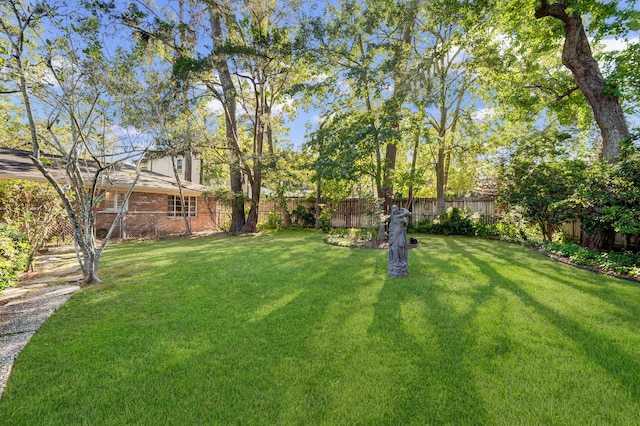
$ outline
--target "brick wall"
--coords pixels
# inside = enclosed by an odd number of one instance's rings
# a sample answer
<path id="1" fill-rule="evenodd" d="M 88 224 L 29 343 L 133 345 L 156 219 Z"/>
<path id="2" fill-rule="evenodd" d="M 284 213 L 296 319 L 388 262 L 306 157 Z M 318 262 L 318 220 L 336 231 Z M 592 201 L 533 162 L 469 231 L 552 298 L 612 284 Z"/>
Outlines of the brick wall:
<path id="1" fill-rule="evenodd" d="M 112 238 L 153 238 L 183 233 L 185 229 L 184 218 L 168 216 L 167 208 L 168 200 L 167 194 L 157 194 L 133 192 L 128 200 L 128 209 L 119 222 L 113 232 Z M 216 217 L 215 203 L 210 203 L 210 208 L 204 198 L 198 196 L 196 217 L 188 218 L 192 232 L 199 232 L 216 230 L 218 225 L 211 219 Z M 117 212 L 105 211 L 103 202 L 98 208 L 96 214 L 96 235 L 100 238 L 105 236 L 116 216 Z"/>

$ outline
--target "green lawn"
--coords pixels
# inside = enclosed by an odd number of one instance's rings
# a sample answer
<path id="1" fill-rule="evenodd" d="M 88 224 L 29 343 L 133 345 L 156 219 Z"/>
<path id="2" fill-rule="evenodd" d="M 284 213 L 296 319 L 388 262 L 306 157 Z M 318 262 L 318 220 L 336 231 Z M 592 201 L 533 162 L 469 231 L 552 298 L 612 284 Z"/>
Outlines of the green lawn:
<path id="1" fill-rule="evenodd" d="M 640 285 L 580 270 L 554 262 L 521 246 L 469 238 L 421 236 L 419 248 L 410 251 L 410 277 L 403 279 L 386 276 L 386 252 L 330 246 L 321 242 L 321 234 L 305 231 L 252 238 L 219 238 L 128 243 L 113 246 L 104 256 L 100 277 L 109 284 L 83 289 L 49 319 L 19 357 L 0 404 L 0 425 L 212 424 L 361 425 L 453 424 L 640 425 Z"/>

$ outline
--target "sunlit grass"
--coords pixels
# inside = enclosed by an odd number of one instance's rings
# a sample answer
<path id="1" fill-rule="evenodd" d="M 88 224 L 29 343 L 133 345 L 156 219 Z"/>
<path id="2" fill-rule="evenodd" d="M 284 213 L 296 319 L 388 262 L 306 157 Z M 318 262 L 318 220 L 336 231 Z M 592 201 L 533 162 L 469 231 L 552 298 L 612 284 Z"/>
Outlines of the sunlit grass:
<path id="1" fill-rule="evenodd" d="M 129 243 L 114 246 L 104 255 L 101 276 L 107 285 L 85 288 L 52 316 L 19 357 L 0 404 L 0 424 L 505 424 L 640 424 L 640 286 L 558 264 L 523 247 L 492 241 L 437 236 L 421 237 L 419 247 L 410 251 L 410 276 L 404 279 L 387 277 L 385 251 L 343 248 L 323 244 L 318 233 L 282 233 L 258 238 L 222 238 Z"/>

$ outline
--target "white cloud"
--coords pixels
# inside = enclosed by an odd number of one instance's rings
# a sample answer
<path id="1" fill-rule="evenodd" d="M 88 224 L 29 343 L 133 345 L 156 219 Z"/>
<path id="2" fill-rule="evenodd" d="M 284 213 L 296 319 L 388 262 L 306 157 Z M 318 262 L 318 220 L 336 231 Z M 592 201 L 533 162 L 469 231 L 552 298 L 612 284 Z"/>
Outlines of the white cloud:
<path id="1" fill-rule="evenodd" d="M 488 118 L 494 115 L 495 112 L 493 108 L 482 108 L 484 109 L 480 109 L 473 112 L 472 115 L 473 120 L 478 121 L 483 121 Z"/>
<path id="2" fill-rule="evenodd" d="M 601 43 L 605 52 L 622 51 L 626 49 L 628 45 L 636 43 L 640 40 L 638 37 L 631 39 L 627 40 L 617 39 L 606 39 L 601 41 Z"/>

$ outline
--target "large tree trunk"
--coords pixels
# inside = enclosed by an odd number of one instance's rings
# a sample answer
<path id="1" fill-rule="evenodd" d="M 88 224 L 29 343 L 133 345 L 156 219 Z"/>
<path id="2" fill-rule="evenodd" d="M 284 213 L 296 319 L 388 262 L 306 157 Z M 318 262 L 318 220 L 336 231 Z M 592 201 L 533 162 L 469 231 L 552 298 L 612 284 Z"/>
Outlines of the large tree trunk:
<path id="1" fill-rule="evenodd" d="M 584 236 L 582 243 L 583 246 L 593 250 L 613 250 L 614 246 L 615 238 L 616 234 L 615 230 L 610 229 L 610 230 L 601 231 L 593 234 L 589 234 Z"/>
<path id="2" fill-rule="evenodd" d="M 192 152 L 189 148 L 184 154 L 184 180 L 188 182 L 193 182 L 193 154 Z"/>
<path id="3" fill-rule="evenodd" d="M 579 88 L 591 106 L 594 116 L 602 135 L 602 142 L 601 157 L 608 162 L 615 162 L 619 160 L 620 149 L 620 142 L 629 136 L 629 130 L 618 97 L 614 94 L 616 89 L 606 82 L 596 61 L 593 56 L 581 17 L 577 12 L 568 13 L 566 2 L 556 2 L 550 5 L 548 1 L 542 1 L 535 13 L 535 18 L 553 17 L 562 21 L 564 25 L 565 39 L 562 57 L 563 64 L 570 69 Z"/>
<path id="4" fill-rule="evenodd" d="M 416 132 L 414 144 L 411 164 L 410 175 L 410 179 L 408 189 L 408 210 L 413 211 L 414 187 L 414 183 L 416 172 L 419 147 L 420 137 L 420 133 Z M 409 217 L 410 221 L 412 220 L 412 217 Z"/>
<path id="5" fill-rule="evenodd" d="M 321 210 L 322 192 L 321 179 L 318 177 L 316 185 L 316 192 L 315 215 L 315 229 L 319 230 L 322 228 L 321 219 L 320 221 Z"/>
<path id="6" fill-rule="evenodd" d="M 386 214 L 390 214 L 394 196 L 393 192 L 394 188 L 394 183 L 393 185 L 395 170 L 397 150 L 397 146 L 395 142 L 389 142 L 386 146 L 383 183 L 383 209 Z"/>
<path id="7" fill-rule="evenodd" d="M 256 100 L 254 129 L 253 136 L 253 163 L 251 185 L 251 207 L 242 232 L 256 232 L 259 218 L 259 209 L 263 170 L 263 157 L 266 132 L 268 126 L 265 122 L 264 117 L 266 113 L 266 90 L 264 85 L 260 83 L 255 88 L 254 94 Z"/>

